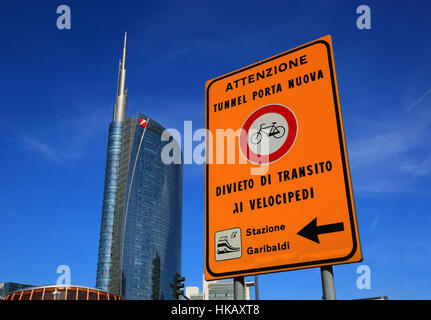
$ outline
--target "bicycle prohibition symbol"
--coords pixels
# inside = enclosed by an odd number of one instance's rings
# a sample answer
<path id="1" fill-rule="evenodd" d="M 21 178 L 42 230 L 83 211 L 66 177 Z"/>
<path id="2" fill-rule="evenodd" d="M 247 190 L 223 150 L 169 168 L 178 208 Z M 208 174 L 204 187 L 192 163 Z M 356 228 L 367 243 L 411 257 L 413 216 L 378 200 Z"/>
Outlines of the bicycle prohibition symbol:
<path id="1" fill-rule="evenodd" d="M 286 131 L 283 125 L 276 126 L 276 121 L 275 121 L 271 123 L 273 124 L 272 125 L 264 127 L 265 123 L 261 123 L 259 129 L 259 131 L 255 133 L 251 136 L 250 141 L 253 144 L 259 144 L 262 140 L 263 136 L 262 133 L 266 134 L 269 137 L 273 137 L 278 139 L 283 137 Z M 269 129 L 269 133 L 267 130 L 265 129 Z"/>
<path id="2" fill-rule="evenodd" d="M 298 129 L 298 125 L 296 117 L 292 110 L 285 106 L 280 104 L 269 104 L 261 107 L 253 111 L 246 119 L 241 129 L 239 144 L 240 149 L 244 157 L 252 163 L 261 164 L 267 164 L 281 159 L 292 147 L 296 140 Z"/>

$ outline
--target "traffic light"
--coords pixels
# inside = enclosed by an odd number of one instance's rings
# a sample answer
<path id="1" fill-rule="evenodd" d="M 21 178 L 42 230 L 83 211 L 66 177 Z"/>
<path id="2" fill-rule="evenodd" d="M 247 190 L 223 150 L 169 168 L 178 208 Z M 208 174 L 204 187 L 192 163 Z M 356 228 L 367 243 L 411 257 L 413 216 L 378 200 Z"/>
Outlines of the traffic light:
<path id="1" fill-rule="evenodd" d="M 185 277 L 182 276 L 178 273 L 175 274 L 175 275 L 173 284 L 171 284 L 172 292 L 172 296 L 176 299 L 177 299 L 184 294 L 184 291 L 181 289 L 184 288 L 184 283 L 181 283 L 185 281 Z"/>

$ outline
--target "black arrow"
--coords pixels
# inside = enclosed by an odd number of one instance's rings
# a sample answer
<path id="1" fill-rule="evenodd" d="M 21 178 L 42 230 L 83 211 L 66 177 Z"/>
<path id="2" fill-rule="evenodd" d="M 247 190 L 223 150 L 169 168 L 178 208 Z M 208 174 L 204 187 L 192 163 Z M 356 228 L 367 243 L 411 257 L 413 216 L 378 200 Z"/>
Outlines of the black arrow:
<path id="1" fill-rule="evenodd" d="M 330 224 L 319 226 L 317 226 L 317 217 L 316 217 L 308 224 L 297 233 L 297 234 L 310 240 L 320 244 L 318 235 L 321 234 L 331 233 L 336 232 L 343 231 L 344 227 L 343 223 L 338 223 Z"/>

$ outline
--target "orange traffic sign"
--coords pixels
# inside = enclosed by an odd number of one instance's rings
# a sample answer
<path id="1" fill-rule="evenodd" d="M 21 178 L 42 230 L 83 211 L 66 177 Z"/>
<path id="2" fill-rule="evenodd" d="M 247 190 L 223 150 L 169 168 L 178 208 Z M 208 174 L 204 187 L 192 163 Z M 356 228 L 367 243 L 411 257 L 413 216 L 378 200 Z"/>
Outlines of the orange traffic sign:
<path id="1" fill-rule="evenodd" d="M 205 276 L 207 280 L 355 262 L 362 261 L 359 237 L 334 66 L 331 37 L 327 36 L 207 82 L 206 87 L 206 119 L 205 212 Z"/>

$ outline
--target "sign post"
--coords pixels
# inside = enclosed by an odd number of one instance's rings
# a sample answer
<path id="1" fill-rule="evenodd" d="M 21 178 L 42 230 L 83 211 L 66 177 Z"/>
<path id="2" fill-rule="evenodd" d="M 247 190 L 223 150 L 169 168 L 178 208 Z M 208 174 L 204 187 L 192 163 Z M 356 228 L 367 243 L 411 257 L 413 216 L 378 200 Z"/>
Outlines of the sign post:
<path id="1" fill-rule="evenodd" d="M 245 300 L 245 278 L 241 276 L 242 277 L 235 277 L 234 280 L 234 300 Z"/>
<path id="2" fill-rule="evenodd" d="M 326 300 L 336 300 L 335 289 L 333 270 L 332 266 L 323 266 L 319 269 L 321 269 L 322 288 L 323 294 L 323 299 Z"/>
<path id="3" fill-rule="evenodd" d="M 259 300 L 259 293 L 258 280 L 258 276 L 256 275 L 254 276 L 255 284 L 255 300 Z"/>
<path id="4" fill-rule="evenodd" d="M 206 130 L 205 199 L 205 280 L 234 278 L 266 273 L 357 262 L 362 259 L 355 209 L 333 58 L 331 36 L 326 36 L 307 44 L 206 82 Z"/>

